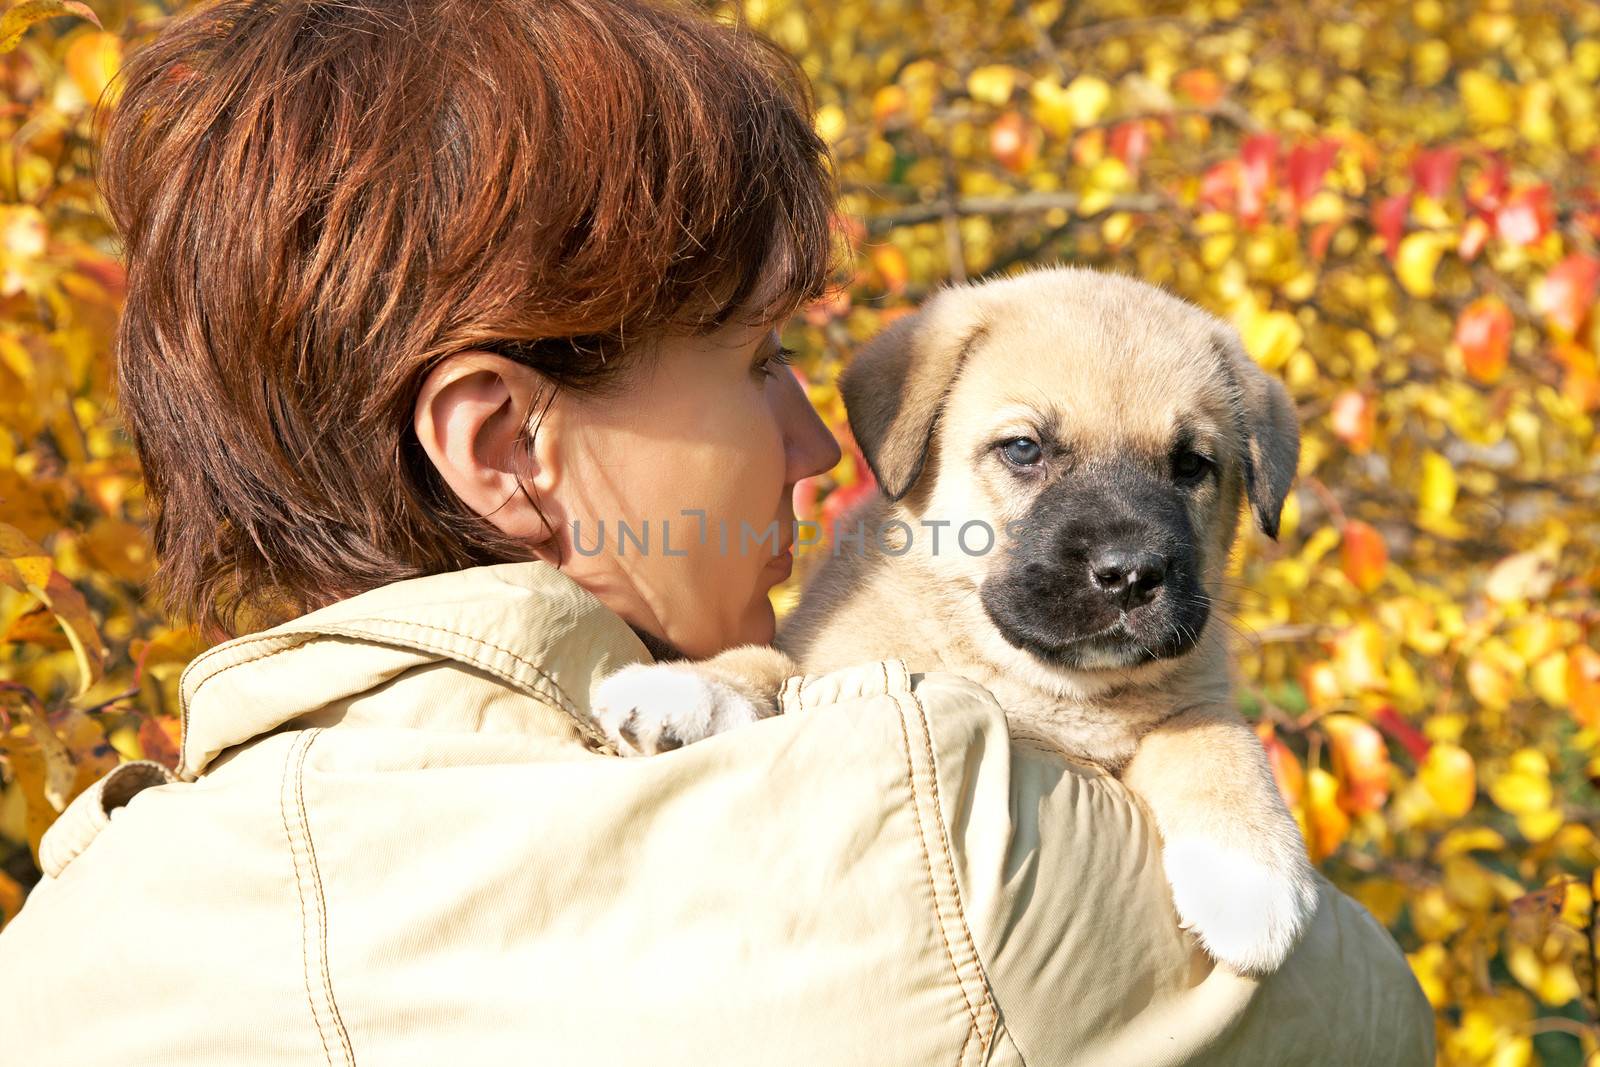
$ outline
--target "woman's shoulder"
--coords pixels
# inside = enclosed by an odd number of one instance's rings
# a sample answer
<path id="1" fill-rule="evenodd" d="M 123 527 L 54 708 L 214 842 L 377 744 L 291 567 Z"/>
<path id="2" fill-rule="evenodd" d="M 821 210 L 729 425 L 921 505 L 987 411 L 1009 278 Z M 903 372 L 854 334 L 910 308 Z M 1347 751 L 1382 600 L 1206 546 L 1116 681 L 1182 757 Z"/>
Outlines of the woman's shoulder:
<path id="1" fill-rule="evenodd" d="M 889 659 L 789 682 L 786 712 L 809 714 L 818 733 L 861 731 L 854 719 L 881 720 L 900 732 L 904 794 L 917 815 L 934 898 L 954 913 L 953 945 L 969 945 L 984 976 L 984 990 L 1005 1018 L 1006 1037 L 1029 1062 L 1346 1063 L 1413 1065 L 1432 1063 L 1432 1014 L 1393 939 L 1363 908 L 1324 880 L 1313 926 L 1281 973 L 1256 982 L 1215 967 L 1177 925 L 1162 868 L 1159 837 L 1141 802 L 1110 773 L 1009 733 L 996 698 L 975 681 L 951 672 L 909 673 L 902 662 Z"/>

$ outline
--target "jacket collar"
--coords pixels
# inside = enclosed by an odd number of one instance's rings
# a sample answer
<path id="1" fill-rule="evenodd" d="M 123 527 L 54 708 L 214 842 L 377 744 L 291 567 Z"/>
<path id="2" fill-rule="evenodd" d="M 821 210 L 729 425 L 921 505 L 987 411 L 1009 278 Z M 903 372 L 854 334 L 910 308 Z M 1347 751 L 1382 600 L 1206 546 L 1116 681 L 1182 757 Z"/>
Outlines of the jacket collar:
<path id="1" fill-rule="evenodd" d="M 319 609 L 273 628 L 220 643 L 189 662 L 180 679 L 183 725 L 179 778 L 194 780 L 223 752 L 298 720 L 341 709 L 333 721 L 443 729 L 545 734 L 597 748 L 606 747 L 589 716 L 589 693 L 595 681 L 630 663 L 652 661 L 648 651 L 624 620 L 563 572 L 540 560 L 480 567 L 392 583 Z M 409 672 L 447 662 L 467 669 L 450 672 L 446 698 L 410 702 L 361 699 Z M 469 697 L 462 689 L 486 684 L 502 697 L 507 689 L 532 700 L 506 703 Z"/>

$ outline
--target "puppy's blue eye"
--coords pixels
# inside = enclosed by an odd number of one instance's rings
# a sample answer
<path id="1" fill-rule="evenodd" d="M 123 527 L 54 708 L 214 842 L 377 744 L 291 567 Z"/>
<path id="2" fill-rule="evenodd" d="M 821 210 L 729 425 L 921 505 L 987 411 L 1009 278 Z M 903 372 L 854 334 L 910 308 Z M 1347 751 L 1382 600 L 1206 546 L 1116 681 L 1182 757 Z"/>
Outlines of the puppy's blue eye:
<path id="1" fill-rule="evenodd" d="M 1042 449 L 1038 442 L 1026 437 L 1019 437 L 1003 443 L 1000 449 L 1007 461 L 1017 466 L 1032 466 L 1038 463 L 1042 455 Z"/>

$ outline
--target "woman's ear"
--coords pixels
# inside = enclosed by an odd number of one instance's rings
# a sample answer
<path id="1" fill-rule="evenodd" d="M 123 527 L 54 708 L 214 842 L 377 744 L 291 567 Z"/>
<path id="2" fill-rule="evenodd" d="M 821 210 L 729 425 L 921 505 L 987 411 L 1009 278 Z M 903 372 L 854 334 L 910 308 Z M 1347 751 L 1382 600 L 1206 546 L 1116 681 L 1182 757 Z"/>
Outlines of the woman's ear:
<path id="1" fill-rule="evenodd" d="M 554 409 L 549 400 L 550 384 L 539 374 L 502 356 L 473 350 L 450 355 L 433 368 L 423 381 L 414 409 L 413 426 L 420 444 L 447 484 L 462 502 L 505 534 L 536 544 L 546 541 L 554 532 L 534 504 L 537 499 L 552 523 L 559 522 L 547 505 L 560 477 Z M 533 441 L 529 443 L 524 432 L 534 404 L 543 409 Z"/>

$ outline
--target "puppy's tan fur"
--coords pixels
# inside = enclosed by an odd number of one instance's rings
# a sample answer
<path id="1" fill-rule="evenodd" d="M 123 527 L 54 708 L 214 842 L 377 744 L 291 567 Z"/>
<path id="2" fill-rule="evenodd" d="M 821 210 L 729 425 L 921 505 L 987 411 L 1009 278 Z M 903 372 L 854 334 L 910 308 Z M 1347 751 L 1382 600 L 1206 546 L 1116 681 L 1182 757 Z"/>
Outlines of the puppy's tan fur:
<path id="1" fill-rule="evenodd" d="M 912 671 L 954 670 L 984 684 L 1006 710 L 1012 732 L 1106 766 L 1147 803 L 1165 843 L 1164 859 L 1179 914 L 1213 955 L 1244 973 L 1265 973 L 1282 964 L 1315 907 L 1316 889 L 1303 842 L 1273 783 L 1260 743 L 1234 710 L 1224 637 L 1213 618 L 1187 653 L 1127 667 L 1067 669 L 1016 647 L 1003 637 L 979 600 L 979 587 L 1005 560 L 1005 530 L 1026 524 L 1040 485 L 1020 480 L 995 458 L 994 442 L 1010 435 L 1039 437 L 1042 428 L 1071 443 L 1072 463 L 1086 467 L 1117 457 L 1164 463 L 1181 425 L 1216 459 L 1215 485 L 1186 499 L 1201 587 L 1215 601 L 1245 501 L 1264 530 L 1273 533 L 1298 457 L 1298 425 L 1284 389 L 1250 361 L 1232 328 L 1194 306 L 1130 278 L 1056 267 L 981 285 L 948 287 L 864 346 L 840 382 L 853 428 L 883 491 L 845 522 L 847 534 L 859 520 L 869 535 L 820 566 L 771 648 L 744 646 L 688 668 L 737 692 L 766 714 L 784 678 L 882 658 L 901 658 Z M 961 526 L 982 520 L 998 537 L 992 552 L 964 551 L 955 542 Z M 883 552 L 872 534 L 897 518 L 911 529 L 910 549 L 900 556 Z M 943 521 L 936 553 L 928 525 Z M 975 527 L 969 542 L 981 549 L 986 535 Z"/>

